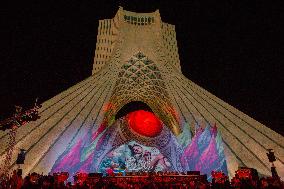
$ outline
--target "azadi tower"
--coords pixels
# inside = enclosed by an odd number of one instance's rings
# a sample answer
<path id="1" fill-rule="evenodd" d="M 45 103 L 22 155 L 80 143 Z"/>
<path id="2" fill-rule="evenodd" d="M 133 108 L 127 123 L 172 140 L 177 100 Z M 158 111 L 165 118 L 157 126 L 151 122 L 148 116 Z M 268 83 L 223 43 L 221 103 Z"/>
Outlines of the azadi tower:
<path id="1" fill-rule="evenodd" d="M 196 133 L 195 125 L 216 125 L 223 139 L 223 149 L 229 176 L 233 176 L 240 165 L 255 168 L 261 175 L 271 175 L 270 170 L 271 165 L 266 154 L 268 149 L 274 149 L 276 158 L 275 165 L 280 177 L 284 179 L 284 137 L 228 104 L 204 89 L 197 85 L 182 74 L 179 57 L 175 30 L 175 26 L 162 21 L 158 10 L 151 13 L 137 13 L 124 10 L 121 6 L 113 19 L 99 20 L 97 40 L 92 75 L 79 83 L 43 103 L 39 113 L 41 118 L 17 129 L 16 146 L 12 160 L 11 168 L 17 168 L 15 161 L 20 148 L 27 150 L 25 164 L 21 166 L 25 175 L 30 172 L 49 173 L 63 153 L 74 147 L 79 140 L 84 138 L 88 133 L 101 133 L 102 124 L 105 130 L 115 123 L 112 132 L 117 132 L 116 138 L 106 137 L 105 141 L 109 139 L 120 144 L 132 135 L 118 126 L 114 118 L 118 111 L 126 105 L 138 101 L 147 104 L 164 125 L 166 132 L 170 132 L 172 136 L 179 137 L 187 128 L 192 139 Z M 2 164 L 7 147 L 5 144 L 8 140 L 8 132 L 0 132 L 0 149 Z M 136 138 L 133 134 L 133 140 L 150 146 L 154 143 L 147 143 L 147 137 L 140 136 Z M 172 145 L 165 147 L 171 154 L 174 150 Z M 69 158 L 75 158 L 76 152 L 69 154 Z M 177 159 L 176 169 L 181 170 Z M 165 138 L 157 136 L 158 140 L 166 140 Z M 156 139 L 155 145 L 160 143 Z M 182 126 L 187 122 L 188 126 Z M 105 146 L 110 145 L 106 142 Z"/>

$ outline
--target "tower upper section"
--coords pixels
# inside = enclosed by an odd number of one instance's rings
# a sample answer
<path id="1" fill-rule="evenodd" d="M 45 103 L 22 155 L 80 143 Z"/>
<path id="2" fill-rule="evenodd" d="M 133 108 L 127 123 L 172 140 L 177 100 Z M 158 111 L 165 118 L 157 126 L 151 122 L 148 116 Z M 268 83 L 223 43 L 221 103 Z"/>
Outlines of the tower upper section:
<path id="1" fill-rule="evenodd" d="M 120 47 L 123 54 L 122 54 L 127 60 L 127 54 L 131 56 L 136 53 L 131 51 L 135 51 L 152 52 L 155 47 L 154 43 L 160 43 L 163 48 L 162 53 L 168 63 L 180 71 L 181 70 L 177 44 L 176 37 L 175 26 L 170 24 L 165 23 L 161 21 L 159 10 L 149 13 L 138 13 L 124 10 L 121 6 L 113 19 L 107 19 L 99 20 L 99 24 L 95 54 L 92 74 L 99 72 L 111 59 L 114 55 L 113 54 L 115 48 L 118 48 L 118 43 L 123 41 L 123 45 Z"/>

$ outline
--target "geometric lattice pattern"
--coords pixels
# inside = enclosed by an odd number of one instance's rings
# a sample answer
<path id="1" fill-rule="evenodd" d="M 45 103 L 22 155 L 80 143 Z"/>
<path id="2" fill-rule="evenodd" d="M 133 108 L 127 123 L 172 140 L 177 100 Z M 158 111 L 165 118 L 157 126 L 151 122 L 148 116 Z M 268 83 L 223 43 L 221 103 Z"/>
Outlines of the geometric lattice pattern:
<path id="1" fill-rule="evenodd" d="M 178 125 L 177 122 L 178 121 L 174 116 L 171 111 L 171 105 L 168 100 L 169 98 L 168 94 L 166 90 L 166 86 L 162 77 L 160 71 L 152 60 L 145 56 L 142 52 L 139 52 L 132 57 L 122 66 L 117 79 L 115 87 L 113 91 L 112 97 L 110 101 L 112 103 L 113 107 L 112 111 L 109 115 L 114 115 L 121 107 L 129 102 L 134 101 L 142 101 L 148 104 L 152 109 L 166 124 L 170 126 L 173 124 Z"/>
<path id="2" fill-rule="evenodd" d="M 116 83 L 116 86 L 114 90 L 114 94 L 119 95 L 118 101 L 123 100 L 130 99 L 128 100 L 136 99 L 138 100 L 142 98 L 145 99 L 150 99 L 157 96 L 162 95 L 163 100 L 167 98 L 163 95 L 166 94 L 164 81 L 162 80 L 160 72 L 152 60 L 149 60 L 143 53 L 139 52 L 130 59 L 127 63 L 123 65 L 121 70 L 119 73 L 119 78 Z"/>

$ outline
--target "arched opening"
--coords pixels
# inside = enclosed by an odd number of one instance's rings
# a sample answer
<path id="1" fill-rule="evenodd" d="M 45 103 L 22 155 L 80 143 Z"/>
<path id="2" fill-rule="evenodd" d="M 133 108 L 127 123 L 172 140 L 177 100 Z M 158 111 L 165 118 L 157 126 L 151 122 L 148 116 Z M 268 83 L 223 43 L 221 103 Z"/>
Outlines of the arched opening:
<path id="1" fill-rule="evenodd" d="M 153 112 L 151 108 L 145 103 L 140 101 L 133 101 L 125 105 L 119 110 L 115 116 L 115 118 L 116 120 L 124 116 L 125 116 L 131 112 L 138 110 L 143 110 L 151 112 Z"/>

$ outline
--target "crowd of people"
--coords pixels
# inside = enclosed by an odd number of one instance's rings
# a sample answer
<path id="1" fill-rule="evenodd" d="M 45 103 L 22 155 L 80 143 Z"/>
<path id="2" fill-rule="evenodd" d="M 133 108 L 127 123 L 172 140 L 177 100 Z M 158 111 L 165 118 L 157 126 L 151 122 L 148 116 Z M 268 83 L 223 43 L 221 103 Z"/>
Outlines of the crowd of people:
<path id="1" fill-rule="evenodd" d="M 100 174 L 96 174 L 78 173 L 74 178 L 74 183 L 68 182 L 68 173 L 64 172 L 51 175 L 46 175 L 35 173 L 29 174 L 23 178 L 21 170 L 13 171 L 12 175 L 0 178 L 0 189 L 90 189 L 98 188 L 102 189 L 115 188 L 134 188 L 132 189 L 146 188 L 181 189 L 179 188 L 192 189 L 217 189 L 221 188 L 228 189 L 234 188 L 247 189 L 253 188 L 260 189 L 283 189 L 284 185 L 280 178 L 264 177 L 259 179 L 258 175 L 252 174 L 252 172 L 247 171 L 236 172 L 236 175 L 230 180 L 226 175 L 221 172 L 212 172 L 211 179 L 210 177 L 211 182 L 208 181 L 206 175 L 201 175 L 196 171 L 184 173 L 173 172 L 153 173 L 129 173 L 124 176 L 122 175 L 113 175 L 103 176 Z"/>

